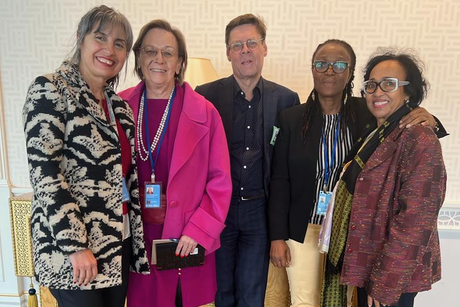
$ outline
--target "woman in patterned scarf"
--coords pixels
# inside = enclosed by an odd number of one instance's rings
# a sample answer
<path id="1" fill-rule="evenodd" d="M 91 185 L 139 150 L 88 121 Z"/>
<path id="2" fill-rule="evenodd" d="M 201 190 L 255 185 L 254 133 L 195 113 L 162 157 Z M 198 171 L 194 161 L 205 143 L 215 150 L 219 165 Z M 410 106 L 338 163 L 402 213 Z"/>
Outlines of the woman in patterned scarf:
<path id="1" fill-rule="evenodd" d="M 437 217 L 445 196 L 446 176 L 440 143 L 431 128 L 419 125 L 403 130 L 398 125 L 400 119 L 421 103 L 426 95 L 427 84 L 422 75 L 422 66 L 415 56 L 404 53 L 399 54 L 389 50 L 372 57 L 366 65 L 363 92 L 368 108 L 376 119 L 375 123 L 367 126 L 362 136 L 352 148 L 342 176 L 337 186 L 330 248 L 327 259 L 327 267 L 322 306 L 346 306 L 346 285 L 358 287 L 358 306 L 395 306 L 402 307 L 413 306 L 417 292 L 429 290 L 432 284 L 439 280 L 441 271 L 439 242 L 437 228 Z"/>
<path id="2" fill-rule="evenodd" d="M 148 274 L 149 270 L 143 238 L 143 233 L 138 196 L 137 174 L 134 156 L 134 121 L 131 109 L 113 90 L 133 43 L 133 35 L 129 21 L 120 13 L 103 5 L 94 8 L 84 15 L 78 26 L 76 48 L 72 58 L 64 63 L 53 73 L 37 77 L 29 89 L 23 111 L 23 117 L 31 183 L 34 191 L 31 222 L 36 279 L 42 285 L 48 287 L 60 306 L 111 307 L 124 305 L 127 288 L 129 265 L 136 272 Z"/>

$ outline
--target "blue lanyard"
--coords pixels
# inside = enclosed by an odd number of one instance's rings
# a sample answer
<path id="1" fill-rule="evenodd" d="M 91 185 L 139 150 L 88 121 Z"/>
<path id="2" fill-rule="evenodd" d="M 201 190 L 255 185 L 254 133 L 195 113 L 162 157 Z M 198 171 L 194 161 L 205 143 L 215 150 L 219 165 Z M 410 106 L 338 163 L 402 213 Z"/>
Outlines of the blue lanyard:
<path id="1" fill-rule="evenodd" d="M 154 169 L 157 162 L 160 150 L 169 122 L 172 107 L 173 103 L 176 93 L 176 89 L 175 86 L 171 97 L 171 99 L 170 104 L 168 110 L 167 116 L 163 130 L 158 144 L 156 149 L 157 151 L 156 155 L 155 160 L 153 160 L 149 134 L 148 113 L 147 104 L 147 96 L 146 89 L 144 89 L 144 117 L 146 136 L 146 140 L 148 148 L 149 158 L 150 163 L 152 168 L 152 173 L 154 176 Z"/>
<path id="2" fill-rule="evenodd" d="M 325 157 L 325 175 L 324 190 L 326 190 L 327 184 L 329 180 L 330 173 L 332 172 L 332 166 L 335 160 L 336 146 L 337 148 L 338 139 L 340 128 L 340 113 L 338 116 L 338 122 L 337 126 L 333 145 L 333 149 L 331 159 L 331 163 L 329 164 L 328 154 L 328 150 L 326 144 L 326 140 L 324 124 L 323 126 L 322 133 L 323 145 L 323 149 Z"/>

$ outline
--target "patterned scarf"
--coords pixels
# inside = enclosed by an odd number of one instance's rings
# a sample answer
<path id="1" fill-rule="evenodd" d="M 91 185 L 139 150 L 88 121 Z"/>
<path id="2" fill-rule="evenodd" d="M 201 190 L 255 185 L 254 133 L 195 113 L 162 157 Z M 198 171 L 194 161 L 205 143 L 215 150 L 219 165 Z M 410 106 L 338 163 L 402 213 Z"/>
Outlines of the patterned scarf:
<path id="1" fill-rule="evenodd" d="M 346 307 L 347 301 L 347 286 L 340 284 L 341 272 L 344 254 L 344 250 L 346 243 L 353 195 L 357 178 L 368 160 L 375 150 L 384 140 L 398 125 L 401 118 L 410 112 L 410 109 L 405 103 L 385 121 L 376 131 L 371 137 L 371 133 L 377 128 L 376 122 L 367 125 L 362 135 L 353 146 L 344 164 L 345 171 L 339 181 L 336 194 L 330 245 L 329 251 L 327 255 L 326 268 L 323 284 L 321 303 L 321 307 Z"/>

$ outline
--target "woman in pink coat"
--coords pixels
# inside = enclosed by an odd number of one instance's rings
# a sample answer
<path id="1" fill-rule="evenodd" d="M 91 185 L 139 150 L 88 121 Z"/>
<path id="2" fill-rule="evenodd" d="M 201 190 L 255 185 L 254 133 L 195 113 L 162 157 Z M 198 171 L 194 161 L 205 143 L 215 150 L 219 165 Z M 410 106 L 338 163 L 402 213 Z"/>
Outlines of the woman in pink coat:
<path id="1" fill-rule="evenodd" d="M 220 245 L 219 239 L 229 207 L 232 188 L 229 158 L 227 143 L 221 118 L 211 103 L 195 92 L 183 79 L 187 63 L 187 55 L 184 37 L 181 32 L 163 20 L 153 20 L 142 28 L 134 47 L 136 67 L 135 72 L 142 81 L 136 86 L 119 94 L 126 100 L 133 110 L 136 121 L 136 148 L 140 187 L 140 196 L 146 246 L 150 260 L 152 244 L 152 240 L 173 238 L 179 241 L 176 251 L 177 257 L 186 257 L 200 244 L 205 250 L 205 264 L 201 266 L 158 271 L 156 265 L 150 265 L 150 275 L 131 274 L 128 289 L 128 306 L 194 307 L 212 303 L 216 292 L 215 263 L 214 252 Z M 156 185 L 161 192 L 161 200 L 146 194 L 146 190 Z"/>

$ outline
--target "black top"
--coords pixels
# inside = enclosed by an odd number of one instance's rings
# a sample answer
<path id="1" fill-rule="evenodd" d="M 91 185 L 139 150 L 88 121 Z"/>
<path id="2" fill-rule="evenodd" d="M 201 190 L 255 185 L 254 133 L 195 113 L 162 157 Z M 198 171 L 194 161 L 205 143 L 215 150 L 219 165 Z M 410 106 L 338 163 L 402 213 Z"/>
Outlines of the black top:
<path id="1" fill-rule="evenodd" d="M 245 98 L 245 94 L 240 88 L 237 82 L 234 80 L 234 91 L 233 124 L 232 137 L 230 141 L 230 153 L 231 171 L 234 197 L 249 197 L 264 194 L 263 173 L 263 136 L 262 97 L 261 78 L 253 91 L 253 97 L 250 102 Z"/>

